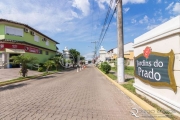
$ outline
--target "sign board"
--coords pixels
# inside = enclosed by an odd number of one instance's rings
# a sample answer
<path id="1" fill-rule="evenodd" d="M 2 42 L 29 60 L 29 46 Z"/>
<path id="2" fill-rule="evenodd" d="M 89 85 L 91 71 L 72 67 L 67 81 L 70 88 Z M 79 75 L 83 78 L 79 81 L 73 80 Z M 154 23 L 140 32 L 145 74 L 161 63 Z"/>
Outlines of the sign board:
<path id="1" fill-rule="evenodd" d="M 143 51 L 145 52 L 141 54 L 136 57 L 135 58 L 135 72 L 134 70 L 135 77 L 139 78 L 142 81 L 153 86 L 170 87 L 175 93 L 177 90 L 177 89 L 175 81 L 173 72 L 174 62 L 174 53 L 172 49 L 169 53 L 164 53 L 152 52 L 150 47 L 145 47 L 147 48 Z"/>
<path id="2" fill-rule="evenodd" d="M 6 52 L 11 53 L 24 53 L 26 52 L 22 49 L 7 49 L 6 47 Z"/>
<path id="3" fill-rule="evenodd" d="M 21 50 L 25 50 L 25 52 L 27 52 L 39 54 L 39 49 L 34 47 L 24 45 L 18 44 L 12 44 L 4 43 L 0 43 L 0 51 L 4 51 L 5 49 L 6 48 L 11 49 L 15 49 L 19 50 L 17 49 Z"/>

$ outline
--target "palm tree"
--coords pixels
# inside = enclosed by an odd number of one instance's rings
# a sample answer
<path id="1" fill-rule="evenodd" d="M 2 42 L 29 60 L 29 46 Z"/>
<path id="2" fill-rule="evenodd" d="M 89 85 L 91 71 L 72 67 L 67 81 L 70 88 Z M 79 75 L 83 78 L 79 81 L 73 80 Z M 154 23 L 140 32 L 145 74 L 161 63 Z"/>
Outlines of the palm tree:
<path id="1" fill-rule="evenodd" d="M 27 66 L 28 64 L 32 64 L 36 62 L 35 61 L 38 59 L 36 57 L 28 56 L 20 55 L 18 56 L 13 56 L 9 59 L 13 60 L 12 64 L 21 64 L 22 67 L 21 68 L 20 73 L 22 73 L 22 75 L 24 78 L 27 74 L 28 70 L 27 71 Z"/>
<path id="2" fill-rule="evenodd" d="M 56 68 L 57 71 L 58 69 L 59 64 L 60 66 L 60 60 L 63 58 L 61 57 L 55 56 L 53 59 L 53 60 L 55 64 L 54 64 Z"/>
<path id="3" fill-rule="evenodd" d="M 46 72 L 48 73 L 49 68 L 55 65 L 55 62 L 53 60 L 49 60 L 45 62 L 44 65 L 46 68 Z"/>

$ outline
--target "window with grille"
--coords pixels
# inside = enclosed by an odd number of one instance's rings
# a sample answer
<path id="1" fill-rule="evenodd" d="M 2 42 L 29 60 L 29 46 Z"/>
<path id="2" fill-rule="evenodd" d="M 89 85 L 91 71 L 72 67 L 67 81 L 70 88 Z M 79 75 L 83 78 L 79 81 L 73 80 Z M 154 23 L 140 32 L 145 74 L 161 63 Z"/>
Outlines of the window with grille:
<path id="1" fill-rule="evenodd" d="M 43 51 L 41 50 L 39 50 L 39 54 L 43 54 Z"/>
<path id="2" fill-rule="evenodd" d="M 49 45 L 49 41 L 47 39 L 46 44 L 48 47 Z"/>
<path id="3" fill-rule="evenodd" d="M 48 55 L 48 51 L 46 51 L 46 55 Z"/>
<path id="4" fill-rule="evenodd" d="M 34 41 L 39 42 L 39 36 L 35 35 L 34 37 Z"/>
<path id="5" fill-rule="evenodd" d="M 5 26 L 5 34 L 11 35 L 20 36 L 22 37 L 24 32 L 23 29 L 13 27 L 7 26 Z"/>

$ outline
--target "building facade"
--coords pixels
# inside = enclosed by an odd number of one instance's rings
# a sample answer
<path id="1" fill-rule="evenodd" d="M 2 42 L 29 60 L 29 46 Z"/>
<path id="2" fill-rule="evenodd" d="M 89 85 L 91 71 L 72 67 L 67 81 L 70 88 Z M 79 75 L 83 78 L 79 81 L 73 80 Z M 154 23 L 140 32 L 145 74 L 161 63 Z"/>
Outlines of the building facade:
<path id="1" fill-rule="evenodd" d="M 20 23 L 4 19 L 0 19 L 0 66 L 4 66 L 4 68 L 9 68 L 18 67 L 20 66 L 11 64 L 11 62 L 10 57 L 15 56 L 22 54 L 23 54 L 26 56 L 33 56 L 37 58 L 38 59 L 37 63 L 42 63 L 46 61 L 50 58 L 56 55 L 57 49 L 56 44 L 60 44 L 37 30 L 25 24 Z"/>
<path id="2" fill-rule="evenodd" d="M 134 48 L 133 47 L 134 43 L 130 42 L 131 43 L 124 44 L 124 58 L 128 59 L 127 60 L 128 67 L 129 66 L 134 66 Z M 117 46 L 116 48 L 111 49 L 108 51 L 107 52 L 107 57 L 108 57 L 112 60 L 118 59 L 117 58 L 118 50 Z"/>

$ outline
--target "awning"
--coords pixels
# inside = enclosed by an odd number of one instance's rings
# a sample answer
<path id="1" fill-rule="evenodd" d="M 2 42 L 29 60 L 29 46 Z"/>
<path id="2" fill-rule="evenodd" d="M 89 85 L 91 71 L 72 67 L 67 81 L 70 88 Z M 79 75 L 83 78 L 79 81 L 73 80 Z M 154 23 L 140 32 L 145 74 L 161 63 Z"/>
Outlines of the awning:
<path id="1" fill-rule="evenodd" d="M 25 50 L 21 49 L 9 49 L 7 47 L 5 51 L 8 53 L 25 53 Z"/>

